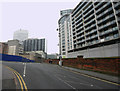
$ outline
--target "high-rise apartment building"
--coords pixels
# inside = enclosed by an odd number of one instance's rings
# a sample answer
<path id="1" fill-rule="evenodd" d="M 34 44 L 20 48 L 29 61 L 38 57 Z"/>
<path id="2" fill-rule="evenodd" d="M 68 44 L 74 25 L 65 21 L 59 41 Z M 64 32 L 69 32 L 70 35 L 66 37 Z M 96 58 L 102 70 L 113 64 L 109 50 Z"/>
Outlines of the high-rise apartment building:
<path id="1" fill-rule="evenodd" d="M 68 50 L 72 49 L 73 48 L 72 45 L 73 45 L 72 40 L 72 32 L 71 19 L 71 15 L 72 9 L 67 9 L 69 10 L 64 10 L 60 11 L 61 18 L 60 18 L 58 22 L 59 26 L 59 30 L 58 28 L 59 32 L 59 50 L 60 54 L 63 58 L 67 57 Z"/>
<path id="2" fill-rule="evenodd" d="M 15 41 L 15 39 L 19 40 L 20 43 L 23 43 L 21 42 L 27 39 L 28 39 L 28 31 L 27 30 L 23 30 L 21 29 L 16 31 L 15 30 L 13 38 Z"/>
<path id="3" fill-rule="evenodd" d="M 109 0 L 108 2 L 104 2 L 104 1 L 101 2 L 97 0 L 91 0 L 91 2 L 85 2 L 85 0 L 82 0 L 73 10 L 71 14 L 72 18 L 72 27 L 73 45 L 73 49 L 68 50 L 68 57 L 72 57 L 83 56 L 84 58 L 97 57 L 116 57 L 120 56 L 119 49 L 120 51 L 120 1 L 116 2 L 113 2 L 113 0 Z"/>
<path id="4" fill-rule="evenodd" d="M 80 55 L 84 56 L 85 58 L 94 57 L 111 57 L 120 56 L 119 51 L 118 51 L 120 47 L 120 42 L 119 44 L 120 38 L 120 2 L 112 2 L 112 0 L 111 0 L 108 2 L 99 2 L 96 0 L 96 2 L 85 2 L 84 1 L 82 2 L 80 2 L 75 8 L 72 13 L 72 23 L 73 39 L 74 49 L 69 51 L 68 50 L 69 57 L 76 57 Z"/>
<path id="5" fill-rule="evenodd" d="M 37 51 L 41 51 L 46 52 L 46 40 L 44 39 L 40 39 L 33 38 L 25 40 L 24 41 L 23 43 L 24 47 L 24 51 L 26 52 Z"/>

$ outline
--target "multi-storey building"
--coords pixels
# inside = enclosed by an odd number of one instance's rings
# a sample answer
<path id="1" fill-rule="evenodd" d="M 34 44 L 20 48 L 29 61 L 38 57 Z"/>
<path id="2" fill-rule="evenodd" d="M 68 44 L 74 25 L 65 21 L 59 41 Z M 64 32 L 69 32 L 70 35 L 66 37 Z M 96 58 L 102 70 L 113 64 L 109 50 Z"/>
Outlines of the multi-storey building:
<path id="1" fill-rule="evenodd" d="M 6 43 L 8 43 L 8 54 L 11 55 L 16 55 L 23 54 L 23 48 L 21 44 L 20 45 L 19 40 L 10 40 Z"/>
<path id="2" fill-rule="evenodd" d="M 46 52 L 46 43 L 45 39 L 40 39 L 33 38 L 25 40 L 24 41 L 23 43 L 24 47 L 24 51 L 26 52 L 37 51 L 41 51 Z"/>
<path id="3" fill-rule="evenodd" d="M 18 41 L 22 44 L 23 41 L 27 39 L 28 39 L 28 31 L 27 30 L 23 30 L 21 29 L 16 31 L 15 30 L 13 38 L 15 41 L 15 39 L 20 40 Z"/>
<path id="4" fill-rule="evenodd" d="M 0 53 L 3 54 L 8 54 L 8 44 L 5 42 L 0 42 Z"/>
<path id="5" fill-rule="evenodd" d="M 62 15 L 58 22 L 59 24 L 59 49 L 61 55 L 67 57 L 71 57 L 84 56 L 85 58 L 94 57 L 111 57 L 120 56 L 120 54 L 118 50 L 120 50 L 120 2 L 113 2 L 113 0 L 109 0 L 108 2 L 98 2 L 98 0 L 91 0 L 91 2 L 88 2 L 84 0 L 78 4 L 73 10 L 71 14 L 67 12 L 61 12 L 61 16 Z M 72 21 L 71 19 L 70 15 L 71 17 L 72 15 Z M 69 22 L 73 21 L 72 22 L 72 23 Z"/>
<path id="6" fill-rule="evenodd" d="M 108 2 L 97 2 L 97 0 L 95 1 L 96 0 L 89 2 L 85 2 L 85 0 L 82 1 L 84 2 L 81 2 L 76 6 L 72 12 L 72 25 L 73 39 L 73 43 L 74 49 L 68 51 L 68 57 L 76 57 L 81 55 L 85 57 L 85 58 L 94 57 L 111 57 L 120 56 L 118 49 L 119 51 L 120 49 L 120 1 L 118 2 L 112 2 L 112 0 L 111 0 Z"/>
<path id="7" fill-rule="evenodd" d="M 72 9 L 67 9 L 69 10 L 64 10 L 60 11 L 61 18 L 60 18 L 58 22 L 59 26 L 59 30 L 58 28 L 59 32 L 59 52 L 61 53 L 59 53 L 63 58 L 67 57 L 68 50 L 72 49 L 73 48 L 72 44 L 73 46 L 72 39 L 72 32 L 71 19 L 71 15 L 70 15 L 72 11 Z"/>

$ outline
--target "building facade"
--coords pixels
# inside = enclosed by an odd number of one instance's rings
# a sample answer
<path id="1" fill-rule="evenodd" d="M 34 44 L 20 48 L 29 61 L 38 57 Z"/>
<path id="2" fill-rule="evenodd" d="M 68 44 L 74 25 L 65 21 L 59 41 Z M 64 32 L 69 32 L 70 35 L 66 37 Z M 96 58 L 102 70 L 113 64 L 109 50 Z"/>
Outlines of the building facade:
<path id="1" fill-rule="evenodd" d="M 62 14 L 63 15 L 59 20 L 59 49 L 61 55 L 67 54 L 67 58 L 71 58 L 79 56 L 83 56 L 84 58 L 101 57 L 116 57 L 120 56 L 120 51 L 119 53 L 120 47 L 120 1 L 116 2 L 113 2 L 113 0 L 110 0 L 107 2 L 96 0 L 92 0 L 89 2 L 85 1 L 87 0 L 83 0 L 72 10 L 71 14 L 65 14 L 66 15 Z M 72 27 L 69 26 L 70 29 L 71 27 L 71 35 L 68 37 L 69 34 L 66 32 L 68 28 L 67 29 L 66 27 L 70 19 L 68 17 L 71 15 L 71 25 Z M 70 41 L 69 37 L 71 38 L 72 42 L 72 47 L 71 47 L 66 44 L 70 43 Z M 68 40 L 69 38 L 69 42 Z M 65 17 L 67 18 L 64 18 Z"/>
<path id="2" fill-rule="evenodd" d="M 60 18 L 58 22 L 59 26 L 59 30 L 58 28 L 59 32 L 59 54 L 64 58 L 66 58 L 68 54 L 68 50 L 73 49 L 73 48 L 72 44 L 73 46 L 72 39 L 72 32 L 71 19 L 71 15 L 72 9 L 67 9 L 69 10 L 64 10 L 60 11 L 61 18 Z"/>
<path id="3" fill-rule="evenodd" d="M 74 9 L 72 12 L 72 25 L 73 39 L 73 43 L 74 49 L 68 51 L 68 57 L 72 57 L 83 56 L 84 58 L 97 57 L 116 57 L 120 56 L 119 49 L 120 51 L 120 2 L 112 2 L 112 0 L 111 0 L 108 2 L 98 2 L 97 0 L 92 2 L 84 2 L 86 0 L 83 0 L 83 2 L 80 2 Z"/>
<path id="4" fill-rule="evenodd" d="M 24 40 L 23 44 L 24 46 L 24 51 L 26 52 L 37 51 L 41 51 L 46 52 L 46 40 L 44 39 L 36 39 L 32 38 L 30 39 Z"/>
<path id="5" fill-rule="evenodd" d="M 16 31 L 15 30 L 13 38 L 15 41 L 15 39 L 19 40 L 20 44 L 21 43 L 25 40 L 28 39 L 28 31 L 27 30 L 23 30 L 21 29 Z"/>
<path id="6" fill-rule="evenodd" d="M 0 42 L 0 53 L 3 54 L 8 54 L 8 44 L 4 42 Z"/>
<path id="7" fill-rule="evenodd" d="M 55 54 L 47 54 L 47 59 L 58 59 L 59 57 L 57 53 Z"/>
<path id="8" fill-rule="evenodd" d="M 20 46 L 22 46 L 19 42 L 19 40 L 9 40 L 8 43 L 8 54 L 11 55 L 18 55 L 23 53 L 23 47 Z"/>

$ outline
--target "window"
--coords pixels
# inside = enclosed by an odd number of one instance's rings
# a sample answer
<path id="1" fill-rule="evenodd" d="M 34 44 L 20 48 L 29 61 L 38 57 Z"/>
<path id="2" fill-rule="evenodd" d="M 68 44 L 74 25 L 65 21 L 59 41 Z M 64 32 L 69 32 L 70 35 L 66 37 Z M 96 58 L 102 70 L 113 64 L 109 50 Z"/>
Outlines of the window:
<path id="1" fill-rule="evenodd" d="M 61 54 L 65 55 L 67 53 L 64 52 Z"/>
<path id="2" fill-rule="evenodd" d="M 118 34 L 114 34 L 113 37 L 116 38 L 120 36 Z"/>
<path id="3" fill-rule="evenodd" d="M 104 39 L 109 40 L 111 38 L 108 36 Z"/>

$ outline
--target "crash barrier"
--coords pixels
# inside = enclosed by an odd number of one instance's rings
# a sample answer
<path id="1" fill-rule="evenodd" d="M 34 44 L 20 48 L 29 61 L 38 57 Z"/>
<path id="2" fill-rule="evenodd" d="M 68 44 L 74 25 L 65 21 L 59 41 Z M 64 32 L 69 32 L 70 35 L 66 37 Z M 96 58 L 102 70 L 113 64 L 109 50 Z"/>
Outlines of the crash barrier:
<path id="1" fill-rule="evenodd" d="M 8 61 L 21 62 L 34 62 L 36 61 L 32 60 L 19 56 L 13 55 L 4 54 L 0 54 L 0 60 L 3 61 Z"/>
<path id="2" fill-rule="evenodd" d="M 64 66 L 72 67 L 82 69 L 91 70 L 103 72 L 107 72 L 111 73 L 120 74 L 120 58 L 87 58 L 80 57 L 76 58 L 66 58 L 62 59 L 63 65 Z M 52 64 L 59 64 L 59 59 L 48 59 L 44 61 L 47 63 L 49 63 L 50 60 L 52 60 Z"/>

